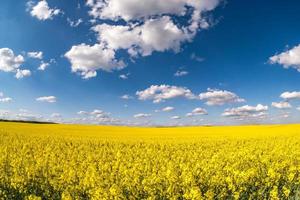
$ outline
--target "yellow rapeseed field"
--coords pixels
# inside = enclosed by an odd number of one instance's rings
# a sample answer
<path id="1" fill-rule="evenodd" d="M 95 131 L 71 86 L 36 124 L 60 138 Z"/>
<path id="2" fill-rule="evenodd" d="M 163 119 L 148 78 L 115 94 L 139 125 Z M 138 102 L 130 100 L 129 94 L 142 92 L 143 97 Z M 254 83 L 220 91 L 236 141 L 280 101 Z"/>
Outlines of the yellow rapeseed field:
<path id="1" fill-rule="evenodd" d="M 300 125 L 213 127 L 162 128 L 138 128 L 68 125 L 46 125 L 11 123 L 0 123 L 0 199 L 153 199 L 296 199 L 300 199 Z"/>

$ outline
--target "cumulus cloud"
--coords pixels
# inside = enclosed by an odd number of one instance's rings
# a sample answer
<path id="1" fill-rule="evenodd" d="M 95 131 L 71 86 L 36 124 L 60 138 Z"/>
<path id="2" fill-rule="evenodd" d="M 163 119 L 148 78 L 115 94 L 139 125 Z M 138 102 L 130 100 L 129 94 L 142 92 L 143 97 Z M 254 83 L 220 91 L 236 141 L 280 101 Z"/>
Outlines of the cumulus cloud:
<path id="1" fill-rule="evenodd" d="M 121 99 L 127 100 L 132 99 L 133 99 L 133 97 L 127 94 L 123 95 L 122 94 Z"/>
<path id="2" fill-rule="evenodd" d="M 35 4 L 31 1 L 30 1 L 26 4 L 28 5 L 28 9 L 30 12 L 31 16 L 35 17 L 40 20 L 45 21 L 43 20 L 53 19 L 53 17 L 61 13 L 61 10 L 59 9 L 54 8 L 50 8 L 47 1 L 45 0 L 41 0 L 37 4 L 33 5 Z"/>
<path id="3" fill-rule="evenodd" d="M 178 52 L 180 48 L 181 43 L 189 39 L 189 35 L 174 24 L 170 17 L 166 16 L 156 19 L 152 19 L 148 20 L 142 25 L 139 26 L 131 25 L 124 26 L 120 25 L 112 25 L 104 24 L 98 25 L 93 28 L 98 34 L 99 41 L 105 44 L 109 48 L 116 49 L 127 49 L 129 53 L 134 56 L 139 54 L 143 56 L 151 55 L 153 51 L 163 52 L 168 50 L 172 50 Z"/>
<path id="4" fill-rule="evenodd" d="M 181 119 L 181 117 L 179 116 L 172 116 L 171 119 L 178 120 L 176 119 Z"/>
<path id="5" fill-rule="evenodd" d="M 223 90 L 212 89 L 208 89 L 208 91 L 204 93 L 200 93 L 199 96 L 200 100 L 202 100 L 206 101 L 206 104 L 210 106 L 218 105 L 222 105 L 230 103 L 238 103 L 245 102 L 245 100 L 241 98 L 234 93 L 229 91 Z"/>
<path id="6" fill-rule="evenodd" d="M 165 112 L 169 112 L 174 110 L 176 108 L 169 106 L 166 107 L 161 110 L 161 111 Z"/>
<path id="7" fill-rule="evenodd" d="M 44 70 L 51 64 L 43 61 L 42 61 L 39 67 L 38 66 L 38 70 L 44 71 Z"/>
<path id="8" fill-rule="evenodd" d="M 120 76 L 118 77 L 124 80 L 128 79 L 128 76 L 131 74 L 129 73 L 125 74 L 118 75 Z"/>
<path id="9" fill-rule="evenodd" d="M 147 118 L 153 116 L 151 114 L 141 113 L 137 114 L 136 115 L 135 113 L 134 118 Z"/>
<path id="10" fill-rule="evenodd" d="M 206 109 L 198 107 L 199 108 L 195 108 L 192 112 L 186 114 L 187 118 L 188 117 L 200 115 L 207 115 L 208 113 L 206 110 Z"/>
<path id="11" fill-rule="evenodd" d="M 28 52 L 27 55 L 28 57 L 38 59 L 43 59 L 43 52 L 42 51 L 39 51 L 35 52 Z"/>
<path id="12" fill-rule="evenodd" d="M 52 113 L 50 117 L 53 118 L 61 118 L 63 116 L 59 113 Z"/>
<path id="13" fill-rule="evenodd" d="M 3 92 L 0 92 L 0 103 L 7 103 L 12 101 L 12 98 L 8 97 L 5 96 Z"/>
<path id="14" fill-rule="evenodd" d="M 15 56 L 13 51 L 11 49 L 7 48 L 1 48 L 0 51 L 0 70 L 6 72 L 14 72 L 22 65 L 24 61 L 24 57 L 21 55 Z"/>
<path id="15" fill-rule="evenodd" d="M 54 96 L 42 96 L 44 97 L 40 97 L 36 98 L 36 101 L 44 102 L 51 103 L 55 103 L 57 100 L 58 99 Z"/>
<path id="16" fill-rule="evenodd" d="M 293 68 L 300 72 L 300 45 L 299 45 L 297 46 L 296 46 L 291 49 L 286 51 L 279 54 L 277 54 L 269 58 L 269 62 L 272 64 L 278 64 L 283 65 L 283 67 L 287 69 L 288 68 Z"/>
<path id="17" fill-rule="evenodd" d="M 282 98 L 286 100 L 289 100 L 300 99 L 300 92 L 295 91 L 291 92 L 287 92 L 289 91 L 283 93 L 279 96 Z"/>
<path id="18" fill-rule="evenodd" d="M 106 19 L 117 21 L 121 19 L 126 21 L 146 19 L 152 18 L 156 16 L 171 15 L 183 16 L 190 15 L 190 26 L 193 26 L 193 28 L 197 28 L 202 23 L 204 19 L 202 17 L 203 12 L 212 10 L 219 4 L 219 0 L 166 0 L 162 1 L 158 0 L 110 0 L 106 1 L 100 0 L 88 0 L 86 4 L 91 8 L 89 14 L 95 18 Z M 190 14 L 188 7 L 192 8 L 192 14 Z"/>
<path id="19" fill-rule="evenodd" d="M 27 77 L 31 75 L 31 71 L 29 70 L 25 70 L 27 69 L 23 70 L 17 69 L 16 75 L 14 76 L 18 79 L 21 79 L 25 77 Z"/>
<path id="20" fill-rule="evenodd" d="M 210 26 L 204 14 L 205 13 L 214 9 L 218 6 L 220 0 L 121 0 L 109 0 L 105 1 L 101 0 L 87 0 L 86 4 L 90 9 L 89 14 L 95 19 L 92 19 L 93 24 L 97 23 L 97 19 L 101 19 L 104 23 L 92 26 L 92 30 L 98 35 L 98 44 L 91 46 L 85 44 L 73 46 L 71 50 L 66 53 L 66 57 L 71 61 L 73 72 L 79 72 L 85 79 L 97 76 L 97 70 L 111 71 L 125 67 L 125 64 L 117 58 L 115 54 L 120 50 L 125 50 L 133 58 L 140 56 L 148 56 L 155 52 L 161 52 L 170 51 L 179 52 L 183 43 L 191 41 L 199 30 L 207 28 Z M 120 78 L 126 79 L 127 75 L 121 75 Z M 175 20 L 178 17 L 183 20 Z M 71 24 L 76 25 L 76 23 Z"/>
<path id="21" fill-rule="evenodd" d="M 86 111 L 81 111 L 77 112 L 77 114 L 82 116 L 82 117 L 71 120 L 73 122 L 71 123 L 95 124 L 119 124 L 122 122 L 118 119 L 114 118 L 110 116 L 110 113 L 98 109 L 94 109 L 94 110 L 90 112 Z"/>
<path id="22" fill-rule="evenodd" d="M 3 97 L 5 98 L 0 98 L 0 103 L 7 103 L 12 101 L 12 98 L 8 97 Z"/>
<path id="23" fill-rule="evenodd" d="M 7 48 L 1 48 L 0 51 L 0 71 L 15 73 L 16 73 L 15 77 L 18 79 L 22 78 L 26 76 L 30 76 L 31 74 L 30 70 L 24 69 L 20 69 L 21 65 L 23 64 L 25 60 L 23 56 L 21 55 L 15 55 L 13 51 L 11 49 Z"/>
<path id="24" fill-rule="evenodd" d="M 175 72 L 174 76 L 179 77 L 183 76 L 188 75 L 188 72 L 186 71 L 182 71 L 178 70 L 177 72 L 176 70 L 176 74 Z"/>
<path id="25" fill-rule="evenodd" d="M 121 61 L 117 61 L 115 58 L 115 51 L 107 48 L 100 44 L 96 44 L 92 46 L 85 44 L 80 44 L 72 47 L 65 55 L 66 58 L 68 58 L 72 65 L 72 72 L 79 72 L 83 79 L 88 79 L 97 76 L 97 70 L 101 70 L 109 72 L 113 70 L 119 70 L 125 67 L 125 64 Z"/>
<path id="26" fill-rule="evenodd" d="M 281 102 L 272 102 L 272 104 L 271 105 L 276 108 L 280 109 L 284 109 L 291 108 L 292 107 L 290 103 L 288 102 L 283 102 L 285 101 Z"/>
<path id="27" fill-rule="evenodd" d="M 70 26 L 74 28 L 74 27 L 78 27 L 83 21 L 80 17 L 79 19 L 74 21 L 69 18 L 67 18 L 67 21 Z"/>
<path id="28" fill-rule="evenodd" d="M 189 99 L 196 99 L 196 96 L 188 89 L 184 87 L 180 87 L 167 85 L 153 85 L 148 88 L 142 91 L 137 91 L 136 94 L 137 95 L 139 100 L 153 100 L 153 103 L 158 103 L 163 102 L 166 100 L 174 98 L 181 97 Z"/>
<path id="29" fill-rule="evenodd" d="M 247 105 L 240 107 L 235 108 L 227 109 L 223 112 L 222 116 L 226 117 L 241 118 L 257 117 L 259 118 L 261 117 L 265 117 L 267 113 L 265 112 L 268 111 L 268 106 L 265 106 L 261 104 L 256 105 L 258 106 L 251 106 Z"/>
<path id="30" fill-rule="evenodd" d="M 80 115 L 87 115 L 89 113 L 85 111 L 78 111 L 77 114 Z"/>

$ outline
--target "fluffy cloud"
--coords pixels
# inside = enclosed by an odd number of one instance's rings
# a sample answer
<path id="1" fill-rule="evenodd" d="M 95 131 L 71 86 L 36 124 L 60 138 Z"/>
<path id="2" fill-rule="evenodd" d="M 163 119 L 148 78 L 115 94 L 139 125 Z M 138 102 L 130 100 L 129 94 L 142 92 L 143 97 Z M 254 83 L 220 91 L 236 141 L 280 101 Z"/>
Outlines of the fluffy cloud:
<path id="1" fill-rule="evenodd" d="M 52 113 L 50 117 L 53 118 L 61 118 L 63 116 L 59 113 Z"/>
<path id="2" fill-rule="evenodd" d="M 0 98 L 0 103 L 7 103 L 12 101 L 12 98 L 8 97 L 3 97 L 5 98 Z"/>
<path id="3" fill-rule="evenodd" d="M 80 115 L 87 115 L 89 113 L 85 111 L 78 111 L 77 114 Z"/>
<path id="4" fill-rule="evenodd" d="M 79 72 L 84 79 L 88 79 L 97 76 L 97 70 L 109 71 L 121 69 L 125 67 L 124 62 L 115 60 L 115 51 L 111 49 L 106 48 L 100 44 L 96 44 L 92 46 L 84 44 L 79 44 L 81 45 L 73 46 L 65 55 L 65 57 L 68 58 L 72 65 L 72 72 Z"/>
<path id="5" fill-rule="evenodd" d="M 118 77 L 124 80 L 128 79 L 128 76 L 131 74 L 128 73 L 126 74 L 122 74 Z"/>
<path id="6" fill-rule="evenodd" d="M 70 26 L 74 28 L 74 27 L 78 27 L 83 21 L 81 18 L 75 21 L 73 21 L 69 18 L 67 18 L 67 22 L 68 22 Z"/>
<path id="7" fill-rule="evenodd" d="M 42 96 L 44 97 L 40 97 L 36 98 L 36 101 L 44 102 L 51 103 L 55 103 L 57 100 L 55 96 Z"/>
<path id="8" fill-rule="evenodd" d="M 213 10 L 218 4 L 220 0 L 166 0 L 162 1 L 158 0 L 110 0 L 106 1 L 100 0 L 88 0 L 86 4 L 91 7 L 90 13 L 93 17 L 103 19 L 110 19 L 116 21 L 122 19 L 126 21 L 134 20 L 138 20 L 151 18 L 155 16 L 170 15 L 185 16 L 190 14 L 188 7 L 192 8 L 193 11 L 190 17 L 191 26 L 199 26 L 202 21 L 201 16 L 203 12 Z"/>
<path id="9" fill-rule="evenodd" d="M 176 119 L 181 119 L 181 117 L 179 116 L 172 116 L 171 119 L 178 120 Z"/>
<path id="10" fill-rule="evenodd" d="M 284 68 L 293 68 L 299 71 L 300 73 L 300 45 L 299 45 L 285 52 L 283 52 L 279 54 L 273 56 L 269 58 L 270 63 L 273 64 L 278 64 L 283 65 Z"/>
<path id="11" fill-rule="evenodd" d="M 142 91 L 137 91 L 136 94 L 140 100 L 153 100 L 153 103 L 159 103 L 169 99 L 180 97 L 186 98 L 189 99 L 196 99 L 196 96 L 188 89 L 184 87 L 180 87 L 167 85 L 153 85 L 148 88 Z"/>
<path id="12" fill-rule="evenodd" d="M 25 70 L 27 69 L 23 70 L 17 69 L 16 75 L 14 76 L 18 79 L 21 79 L 25 77 L 27 77 L 31 75 L 31 71 L 29 70 Z"/>
<path id="13" fill-rule="evenodd" d="M 18 79 L 22 78 L 26 76 L 30 76 L 31 74 L 30 70 L 24 69 L 19 69 L 24 62 L 25 61 L 23 56 L 22 55 L 18 55 L 16 56 L 12 50 L 8 48 L 1 48 L 0 51 L 0 71 L 16 73 L 15 77 Z"/>
<path id="14" fill-rule="evenodd" d="M 7 48 L 1 48 L 0 51 L 0 70 L 6 72 L 16 72 L 17 69 L 22 65 L 24 61 L 24 57 L 21 55 L 15 56 L 13 51 L 11 49 Z"/>
<path id="15" fill-rule="evenodd" d="M 148 20 L 143 24 L 139 26 L 133 25 L 112 25 L 104 24 L 98 25 L 93 28 L 98 34 L 99 41 L 105 44 L 109 48 L 117 50 L 118 49 L 127 49 L 130 55 L 134 55 L 141 54 L 142 56 L 146 56 L 151 55 L 153 51 L 163 52 L 169 50 L 179 51 L 181 43 L 189 39 L 188 35 L 185 31 L 180 29 L 177 25 L 174 24 L 170 17 L 166 16 L 156 19 L 152 19 Z"/>
<path id="16" fill-rule="evenodd" d="M 96 18 L 103 20 L 110 20 L 110 22 L 96 25 L 91 29 L 98 34 L 99 43 L 92 46 L 83 44 L 74 46 L 65 55 L 71 62 L 73 72 L 78 72 L 86 79 L 97 76 L 97 70 L 110 71 L 123 68 L 126 65 L 116 57 L 115 53 L 119 50 L 126 50 L 131 57 L 146 56 L 151 55 L 154 51 L 159 52 L 172 51 L 176 52 L 180 51 L 182 43 L 191 41 L 199 30 L 207 28 L 210 26 L 203 14 L 206 12 L 215 9 L 220 0 L 121 0 L 87 0 L 86 4 L 90 9 L 89 14 L 94 17 L 93 24 L 97 22 Z M 127 75 L 121 75 L 120 78 L 126 79 Z M 183 20 L 177 20 L 178 17 Z"/>
<path id="17" fill-rule="evenodd" d="M 44 71 L 44 70 L 51 64 L 43 61 L 42 61 L 39 67 L 38 66 L 38 70 Z"/>
<path id="18" fill-rule="evenodd" d="M 268 111 L 268 106 L 265 106 L 261 104 L 256 105 L 258 106 L 251 106 L 247 105 L 240 107 L 228 109 L 226 109 L 222 115 L 222 116 L 227 117 L 240 118 L 257 117 L 261 117 L 266 116 L 266 111 Z"/>
<path id="19" fill-rule="evenodd" d="M 35 6 L 34 3 L 31 1 L 27 3 L 29 4 L 27 4 L 29 8 L 31 16 L 35 17 L 40 20 L 44 20 L 53 19 L 54 15 L 55 16 L 62 12 L 58 9 L 54 8 L 50 8 L 46 0 L 40 0 Z"/>
<path id="20" fill-rule="evenodd" d="M 300 111 L 300 107 L 296 107 L 298 108 L 296 109 Z"/>
<path id="21" fill-rule="evenodd" d="M 300 92 L 294 91 L 292 92 L 285 92 L 280 95 L 280 97 L 286 100 L 300 99 Z"/>
<path id="22" fill-rule="evenodd" d="M 6 97 L 5 98 L 4 93 L 0 92 L 0 103 L 7 103 L 12 101 L 12 98 L 8 97 Z"/>
<path id="23" fill-rule="evenodd" d="M 290 103 L 288 102 L 272 102 L 272 106 L 279 109 L 284 109 L 291 108 L 292 107 Z"/>
<path id="24" fill-rule="evenodd" d="M 28 52 L 27 55 L 28 57 L 38 59 L 43 59 L 43 52 L 39 51 L 37 52 Z"/>
<path id="25" fill-rule="evenodd" d="M 169 106 L 164 108 L 160 111 L 166 112 L 169 112 L 174 110 L 176 108 L 172 107 Z"/>
<path id="26" fill-rule="evenodd" d="M 219 105 L 223 105 L 229 103 L 238 103 L 245 102 L 245 100 L 241 98 L 234 93 L 229 91 L 224 90 L 208 89 L 208 91 L 204 93 L 199 94 L 200 101 L 201 100 L 207 101 L 206 102 L 206 104 L 210 106 Z"/>
<path id="27" fill-rule="evenodd" d="M 182 71 L 178 70 L 177 72 L 176 70 L 176 74 L 175 72 L 174 76 L 179 77 L 183 76 L 188 75 L 188 72 L 186 71 Z"/>
<path id="28" fill-rule="evenodd" d="M 133 97 L 129 95 L 125 94 L 126 95 L 121 96 L 121 100 L 122 99 L 126 100 L 133 99 Z"/>
<path id="29" fill-rule="evenodd" d="M 198 107 L 199 108 L 195 108 L 192 112 L 186 114 L 187 118 L 188 117 L 200 115 L 207 115 L 208 113 L 206 110 L 206 109 Z"/>
<path id="30" fill-rule="evenodd" d="M 136 114 L 135 113 L 134 118 L 146 118 L 151 117 L 151 114 L 139 113 L 140 114 Z"/>

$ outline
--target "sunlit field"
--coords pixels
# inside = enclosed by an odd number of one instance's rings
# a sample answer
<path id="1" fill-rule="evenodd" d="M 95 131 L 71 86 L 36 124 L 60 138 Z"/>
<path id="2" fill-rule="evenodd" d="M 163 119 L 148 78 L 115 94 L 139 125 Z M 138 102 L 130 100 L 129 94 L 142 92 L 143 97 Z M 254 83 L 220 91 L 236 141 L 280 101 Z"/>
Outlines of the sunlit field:
<path id="1" fill-rule="evenodd" d="M 215 127 L 163 128 L 136 128 L 70 125 L 47 125 L 12 123 L 0 123 L 0 199 L 300 199 L 300 125 Z"/>

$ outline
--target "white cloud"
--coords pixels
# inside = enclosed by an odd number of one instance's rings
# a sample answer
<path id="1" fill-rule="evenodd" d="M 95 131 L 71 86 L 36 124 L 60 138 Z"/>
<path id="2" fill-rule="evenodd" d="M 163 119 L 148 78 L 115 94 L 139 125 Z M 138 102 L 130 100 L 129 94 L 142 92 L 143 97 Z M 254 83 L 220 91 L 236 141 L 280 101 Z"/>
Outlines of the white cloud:
<path id="1" fill-rule="evenodd" d="M 78 27 L 83 21 L 80 17 L 79 19 L 74 21 L 69 18 L 67 18 L 67 22 L 68 22 L 70 26 L 74 28 L 74 27 Z"/>
<path id="2" fill-rule="evenodd" d="M 12 101 L 12 98 L 8 97 L 3 97 L 5 98 L 0 98 L 0 103 L 7 103 Z"/>
<path id="3" fill-rule="evenodd" d="M 278 64 L 283 65 L 284 68 L 293 68 L 299 71 L 300 73 L 300 45 L 298 45 L 289 50 L 273 56 L 269 58 L 270 63 L 273 64 Z"/>
<path id="4" fill-rule="evenodd" d="M 201 62 L 204 61 L 204 58 L 201 57 L 196 55 L 195 53 L 192 53 L 190 57 L 191 59 L 197 61 L 197 62 Z"/>
<path id="5" fill-rule="evenodd" d="M 280 109 L 284 109 L 291 108 L 292 107 L 290 103 L 288 102 L 272 102 L 272 104 L 271 105 L 276 108 Z"/>
<path id="6" fill-rule="evenodd" d="M 87 115 L 89 113 L 85 111 L 78 111 L 77 114 L 80 115 Z"/>
<path id="7" fill-rule="evenodd" d="M 131 74 L 129 73 L 125 74 L 118 75 L 120 76 L 118 77 L 124 80 L 128 79 L 128 76 Z"/>
<path id="8" fill-rule="evenodd" d="M 61 118 L 63 116 L 59 113 L 52 113 L 50 117 L 53 118 Z"/>
<path id="9" fill-rule="evenodd" d="M 94 115 L 99 115 L 104 114 L 104 111 L 96 109 L 94 110 L 89 114 Z"/>
<path id="10" fill-rule="evenodd" d="M 36 98 L 36 101 L 45 102 L 51 103 L 55 103 L 57 100 L 55 96 L 42 96 L 44 97 L 40 97 Z"/>
<path id="11" fill-rule="evenodd" d="M 176 108 L 172 107 L 169 106 L 164 108 L 160 111 L 166 112 L 169 112 L 174 110 Z"/>
<path id="12" fill-rule="evenodd" d="M 6 72 L 16 72 L 18 68 L 22 65 L 24 61 L 24 57 L 21 55 L 15 56 L 13 51 L 11 49 L 7 48 L 1 48 L 0 51 L 0 70 Z"/>
<path id="13" fill-rule="evenodd" d="M 229 91 L 223 90 L 212 89 L 208 88 L 208 91 L 204 93 L 200 93 L 199 96 L 200 100 L 202 100 L 206 101 L 206 104 L 210 106 L 219 105 L 223 105 L 229 103 L 238 103 L 245 102 L 245 100 L 241 98 L 234 93 Z"/>
<path id="14" fill-rule="evenodd" d="M 61 13 L 61 10 L 54 8 L 50 8 L 46 0 L 40 0 L 35 6 L 31 1 L 28 3 L 31 16 L 35 17 L 40 20 L 44 20 L 53 19 L 53 17 Z"/>
<path id="15" fill-rule="evenodd" d="M 134 118 L 146 118 L 151 117 L 151 114 L 139 113 L 140 114 L 136 114 L 135 113 Z"/>
<path id="16" fill-rule="evenodd" d="M 241 118 L 258 117 L 258 118 L 266 116 L 266 111 L 268 111 L 268 106 L 265 106 L 261 104 L 256 105 L 258 106 L 251 106 L 247 105 L 240 107 L 235 108 L 227 109 L 223 112 L 222 116 L 226 117 Z"/>
<path id="17" fill-rule="evenodd" d="M 93 30 L 97 32 L 99 41 L 105 44 L 109 48 L 117 50 L 118 49 L 127 49 L 129 53 L 133 56 L 140 54 L 140 55 L 145 56 L 151 55 L 153 51 L 163 52 L 168 50 L 172 50 L 178 52 L 180 48 L 181 42 L 189 40 L 189 35 L 185 31 L 180 29 L 177 25 L 174 24 L 170 17 L 166 16 L 156 19 L 152 19 L 145 21 L 145 23 L 139 26 L 135 25 L 113 25 L 103 24 L 93 27 Z"/>
<path id="18" fill-rule="evenodd" d="M 123 95 L 122 94 L 121 99 L 127 100 L 132 99 L 133 99 L 133 97 L 127 94 Z"/>
<path id="19" fill-rule="evenodd" d="M 286 100 L 300 99 L 300 92 L 294 91 L 292 92 L 285 92 L 280 95 L 280 97 Z"/>
<path id="20" fill-rule="evenodd" d="M 44 71 L 44 70 L 51 64 L 43 61 L 42 61 L 39 67 L 38 66 L 38 70 Z"/>
<path id="21" fill-rule="evenodd" d="M 12 98 L 8 97 L 5 97 L 3 92 L 0 92 L 0 103 L 8 103 L 12 101 Z"/>
<path id="22" fill-rule="evenodd" d="M 117 20 L 124 19 L 125 21 L 147 19 L 155 16 L 170 15 L 184 16 L 189 13 L 187 7 L 193 8 L 193 12 L 190 19 L 191 25 L 195 26 L 201 22 L 201 16 L 203 12 L 213 10 L 218 4 L 220 0 L 163 0 L 165 1 L 157 0 L 110 0 L 106 1 L 98 0 L 88 0 L 86 4 L 91 7 L 90 15 L 96 18 L 105 19 Z"/>
<path id="23" fill-rule="evenodd" d="M 31 71 L 26 69 L 24 70 L 17 69 L 16 75 L 14 76 L 18 79 L 21 79 L 25 77 L 27 77 L 31 75 Z"/>
<path id="24" fill-rule="evenodd" d="M 41 51 L 37 51 L 39 52 L 28 52 L 27 55 L 28 57 L 38 59 L 43 59 L 43 52 Z"/>
<path id="25" fill-rule="evenodd" d="M 181 117 L 179 116 L 172 116 L 171 119 L 176 119 L 174 120 L 181 119 Z"/>
<path id="26" fill-rule="evenodd" d="M 188 75 L 188 72 L 186 71 L 182 71 L 178 70 L 177 72 L 176 70 L 176 74 L 175 72 L 174 76 L 179 77 L 183 76 Z"/>
<path id="27" fill-rule="evenodd" d="M 192 112 L 186 114 L 187 118 L 188 117 L 200 115 L 207 115 L 208 113 L 206 110 L 206 109 L 198 107 L 199 108 L 195 108 Z"/>
<path id="28" fill-rule="evenodd" d="M 296 107 L 298 108 L 296 109 L 300 111 L 300 107 Z"/>
<path id="29" fill-rule="evenodd" d="M 118 50 L 126 50 L 131 57 L 148 56 L 155 52 L 161 52 L 170 51 L 179 52 L 181 48 L 182 43 L 191 41 L 199 30 L 207 28 L 210 26 L 203 13 L 213 10 L 219 4 L 220 0 L 122 0 L 87 0 L 86 4 L 90 9 L 89 14 L 94 17 L 92 24 L 98 23 L 96 18 L 101 19 L 102 22 L 107 19 L 111 21 L 108 23 L 104 23 L 96 25 L 92 28 L 98 35 L 99 44 L 91 46 L 85 44 L 74 46 L 66 55 L 72 64 L 72 71 L 81 73 L 82 77 L 86 78 L 96 77 L 98 68 L 109 72 L 115 69 L 125 68 L 125 64 L 114 56 Z M 121 75 L 120 78 L 126 79 L 127 75 Z M 183 20 L 175 20 L 176 16 Z"/>
<path id="30" fill-rule="evenodd" d="M 79 44 L 81 45 L 73 46 L 65 55 L 65 57 L 68 58 L 72 65 L 72 72 L 79 72 L 84 79 L 88 79 L 97 76 L 97 70 L 101 70 L 109 72 L 113 70 L 117 70 L 121 69 L 125 67 L 124 62 L 115 60 L 115 54 L 114 50 L 106 48 L 100 44 L 96 44 L 92 46 L 84 44 Z"/>
<path id="31" fill-rule="evenodd" d="M 189 99 L 196 99 L 196 96 L 188 89 L 184 87 L 180 87 L 167 85 L 153 85 L 148 88 L 142 91 L 137 91 L 136 94 L 140 100 L 153 100 L 153 103 L 159 103 L 169 99 L 180 97 L 183 97 Z"/>

